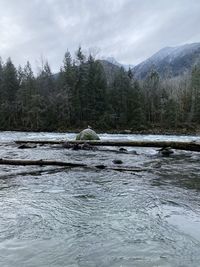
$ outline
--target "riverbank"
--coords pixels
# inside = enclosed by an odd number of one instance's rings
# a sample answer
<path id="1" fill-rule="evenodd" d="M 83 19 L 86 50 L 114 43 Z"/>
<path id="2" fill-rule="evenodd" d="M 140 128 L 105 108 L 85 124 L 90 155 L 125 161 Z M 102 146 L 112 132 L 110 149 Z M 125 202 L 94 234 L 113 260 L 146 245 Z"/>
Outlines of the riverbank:
<path id="1" fill-rule="evenodd" d="M 161 135 L 200 135 L 200 126 L 199 126 L 195 128 L 184 128 L 170 129 L 155 127 L 156 128 L 140 129 L 102 129 L 94 128 L 95 131 L 100 134 L 104 133 L 113 134 L 132 134 Z M 73 128 L 53 129 L 29 129 L 25 128 L 21 129 L 21 128 L 4 129 L 0 129 L 0 131 L 4 131 L 29 132 L 44 132 L 65 133 L 78 133 L 83 130 L 84 126 L 83 128 Z"/>
<path id="2" fill-rule="evenodd" d="M 108 133 L 113 134 L 144 134 L 149 135 L 147 134 L 156 135 L 200 135 L 200 129 L 195 130 L 195 131 L 184 129 L 162 129 L 154 128 L 156 129 L 139 130 L 114 130 L 108 131 Z"/>

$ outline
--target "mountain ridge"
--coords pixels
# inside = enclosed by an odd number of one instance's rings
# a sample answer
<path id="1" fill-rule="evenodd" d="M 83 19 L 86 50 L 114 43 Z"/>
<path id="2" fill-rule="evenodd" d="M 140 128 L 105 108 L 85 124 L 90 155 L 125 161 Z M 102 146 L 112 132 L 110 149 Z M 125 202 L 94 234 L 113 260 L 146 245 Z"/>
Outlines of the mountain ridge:
<path id="1" fill-rule="evenodd" d="M 200 63 L 200 43 L 192 43 L 190 44 L 185 44 L 180 46 L 170 47 L 165 47 L 160 50 L 133 68 L 132 71 L 136 79 L 141 79 L 141 80 L 146 78 L 148 74 L 152 69 L 158 72 L 159 75 L 163 78 L 169 78 L 183 75 L 183 74 L 188 72 L 192 69 L 194 65 Z"/>
<path id="2" fill-rule="evenodd" d="M 168 46 L 161 49 L 145 60 L 135 66 L 131 64 L 123 64 L 117 61 L 115 58 L 111 57 L 97 59 L 103 67 L 108 83 L 111 84 L 117 72 L 123 67 L 125 71 L 129 71 L 128 70 L 130 66 L 132 72 L 135 79 L 140 80 L 144 80 L 152 70 L 157 71 L 161 78 L 174 78 L 191 72 L 192 68 L 197 64 L 200 64 L 200 41 L 195 43 L 186 44 L 178 46 Z M 57 79 L 58 74 L 59 73 L 52 75 Z"/>

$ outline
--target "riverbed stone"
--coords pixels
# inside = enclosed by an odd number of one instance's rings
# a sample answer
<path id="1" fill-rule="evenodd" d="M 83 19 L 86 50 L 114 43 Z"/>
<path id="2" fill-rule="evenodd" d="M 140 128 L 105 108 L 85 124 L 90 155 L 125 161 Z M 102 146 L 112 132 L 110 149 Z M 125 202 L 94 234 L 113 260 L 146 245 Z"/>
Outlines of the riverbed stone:
<path id="1" fill-rule="evenodd" d="M 23 144 L 19 146 L 18 145 L 18 149 L 30 149 L 35 148 L 38 146 L 36 144 L 32 144 L 26 143 L 28 144 Z"/>
<path id="2" fill-rule="evenodd" d="M 162 148 L 158 150 L 160 155 L 166 157 L 167 157 L 173 154 L 175 152 L 170 148 L 172 147 L 166 147 Z"/>
<path id="3" fill-rule="evenodd" d="M 85 129 L 79 133 L 76 137 L 76 140 L 100 140 L 99 136 L 97 135 L 95 131 L 89 128 Z"/>
<path id="4" fill-rule="evenodd" d="M 114 159 L 112 162 L 115 164 L 123 164 L 123 161 L 119 159 Z"/>

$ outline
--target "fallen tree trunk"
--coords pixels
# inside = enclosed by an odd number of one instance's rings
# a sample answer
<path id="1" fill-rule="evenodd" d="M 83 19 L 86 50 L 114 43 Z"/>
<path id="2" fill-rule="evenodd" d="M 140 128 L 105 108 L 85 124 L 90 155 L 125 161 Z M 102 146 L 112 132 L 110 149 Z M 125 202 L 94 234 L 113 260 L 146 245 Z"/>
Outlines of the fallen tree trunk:
<path id="1" fill-rule="evenodd" d="M 13 159 L 0 159 L 0 164 L 3 165 L 20 165 L 24 166 L 31 165 L 48 166 L 58 166 L 75 167 L 87 167 L 87 165 L 86 164 L 78 163 L 72 163 L 59 161 L 47 160 L 31 160 Z"/>
<path id="2" fill-rule="evenodd" d="M 65 166 L 71 168 L 75 168 L 79 167 L 91 169 L 102 169 L 118 171 L 123 171 L 138 172 L 147 171 L 147 169 L 137 169 L 129 166 L 111 167 L 113 166 L 97 165 L 91 166 L 84 164 L 64 162 L 62 161 L 43 160 L 31 160 L 13 159 L 0 159 L 0 165 L 12 165 L 31 166 L 35 165 L 40 166 Z"/>
<path id="3" fill-rule="evenodd" d="M 86 143 L 90 145 L 99 146 L 110 146 L 131 147 L 157 147 L 161 148 L 166 147 L 170 147 L 174 149 L 184 150 L 200 152 L 200 142 L 196 142 L 170 141 L 118 141 L 120 140 L 112 141 L 62 141 L 42 140 L 37 140 L 39 141 L 34 140 L 28 141 L 24 140 L 18 141 L 15 141 L 15 143 L 20 144 L 27 144 L 25 143 L 36 144 L 44 145 L 47 144 L 62 144 L 62 145 L 66 143 L 71 144 L 82 144 Z"/>
<path id="4" fill-rule="evenodd" d="M 49 144 L 53 145 L 56 144 L 54 145 L 59 144 L 64 144 L 69 141 L 59 140 L 60 141 L 56 140 L 15 140 L 17 141 L 13 141 L 17 144 L 35 144 L 44 145 Z M 70 141 L 69 143 L 71 143 Z"/>
<path id="5" fill-rule="evenodd" d="M 35 175 L 39 175 L 43 173 L 51 174 L 63 171 L 65 168 L 66 167 L 62 167 L 60 166 L 56 168 L 44 169 L 28 171 L 9 172 L 11 173 L 2 174 L 0 175 L 0 179 L 5 179 L 14 177 L 18 176 Z"/>

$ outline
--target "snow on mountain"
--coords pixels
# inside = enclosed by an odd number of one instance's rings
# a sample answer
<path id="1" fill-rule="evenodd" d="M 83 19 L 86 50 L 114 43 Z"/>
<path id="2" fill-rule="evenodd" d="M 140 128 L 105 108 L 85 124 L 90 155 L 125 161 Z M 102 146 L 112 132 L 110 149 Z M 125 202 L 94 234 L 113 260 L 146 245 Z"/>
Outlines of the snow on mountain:
<path id="1" fill-rule="evenodd" d="M 186 44 L 181 46 L 173 47 L 166 47 L 162 49 L 146 60 L 141 63 L 137 65 L 132 69 L 134 74 L 135 78 L 140 79 L 144 79 L 152 69 L 157 71 L 161 77 L 166 78 L 178 76 L 183 74 L 191 70 L 194 65 L 200 63 L 200 43 L 194 43 L 190 44 Z"/>

